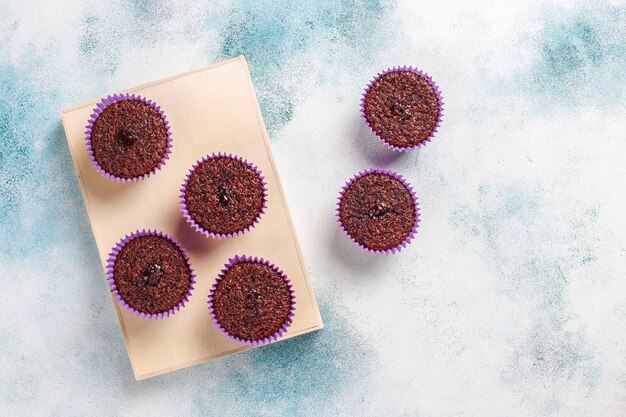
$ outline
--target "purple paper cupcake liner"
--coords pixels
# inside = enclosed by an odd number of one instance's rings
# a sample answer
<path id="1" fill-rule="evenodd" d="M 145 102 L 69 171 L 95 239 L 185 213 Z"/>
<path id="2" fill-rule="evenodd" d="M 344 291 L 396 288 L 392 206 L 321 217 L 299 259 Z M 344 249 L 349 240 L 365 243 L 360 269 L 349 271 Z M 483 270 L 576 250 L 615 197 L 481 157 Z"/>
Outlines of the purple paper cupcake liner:
<path id="1" fill-rule="evenodd" d="M 248 257 L 244 255 L 232 257 L 221 271 L 209 292 L 208 303 L 209 314 L 212 320 L 221 332 L 230 339 L 242 344 L 254 346 L 258 346 L 270 343 L 277 340 L 285 333 L 290 325 L 295 314 L 295 295 L 292 284 L 286 274 L 274 264 L 262 258 L 254 257 Z M 219 322 L 216 317 L 213 307 L 213 296 L 219 282 L 223 279 L 230 268 L 241 262 L 252 262 L 266 265 L 279 274 L 287 285 L 290 294 L 291 302 L 291 307 L 288 319 L 282 327 L 274 334 L 259 340 L 250 340 L 242 339 L 229 333 Z"/>
<path id="2" fill-rule="evenodd" d="M 170 126 L 165 114 L 156 103 L 139 95 L 126 93 L 124 94 L 116 94 L 110 95 L 100 101 L 93 110 L 87 125 L 85 133 L 85 139 L 87 146 L 87 151 L 92 163 L 100 174 L 119 183 L 135 182 L 147 178 L 161 168 L 169 158 L 171 152 L 172 142 Z M 95 158 L 93 152 L 91 141 L 91 136 L 94 123 L 102 112 L 108 105 L 124 100 L 136 100 L 141 101 L 149 105 L 158 111 L 165 125 L 167 132 L 167 144 L 166 151 L 162 159 L 156 167 L 148 173 L 137 177 L 129 178 L 122 178 L 105 171 Z"/>
<path id="3" fill-rule="evenodd" d="M 178 241 L 163 232 L 144 229 L 140 231 L 138 230 L 126 236 L 117 243 L 113 248 L 109 256 L 107 263 L 107 279 L 111 290 L 119 304 L 139 317 L 151 319 L 158 319 L 168 317 L 181 309 L 188 302 L 196 283 L 194 272 L 188 256 L 186 252 Z M 137 310 L 125 302 L 120 295 L 117 289 L 114 278 L 114 267 L 116 258 L 120 251 L 127 243 L 140 236 L 148 236 L 150 235 L 159 236 L 167 239 L 174 243 L 182 252 L 190 271 L 190 284 L 188 292 L 184 299 L 175 307 L 167 311 L 155 314 L 145 313 Z"/>
<path id="4" fill-rule="evenodd" d="M 444 107 L 443 97 L 442 96 L 438 86 L 428 74 L 416 68 L 410 66 L 396 67 L 395 66 L 380 73 L 371 80 L 367 85 L 362 95 L 360 107 L 361 115 L 364 121 L 373 133 L 385 144 L 391 149 L 400 152 L 404 152 L 424 146 L 433 139 L 439 128 L 441 123 Z M 437 123 L 428 138 L 415 145 L 408 147 L 400 147 L 390 144 L 375 131 L 367 119 L 365 112 L 365 104 L 366 98 L 371 88 L 376 81 L 386 74 L 394 72 L 400 72 L 403 71 L 409 71 L 422 77 L 432 86 L 437 96 L 439 104 L 439 113 Z"/>
<path id="5" fill-rule="evenodd" d="M 267 184 L 264 177 L 259 169 L 254 165 L 241 157 L 235 155 L 218 152 L 207 155 L 195 163 L 189 171 L 181 188 L 180 205 L 184 217 L 191 226 L 197 231 L 208 237 L 219 239 L 233 237 L 247 232 L 257 224 L 267 208 Z M 187 208 L 185 195 L 187 186 L 192 174 L 201 163 L 214 158 L 229 158 L 243 163 L 253 170 L 259 177 L 262 186 L 263 200 L 263 204 L 259 213 L 252 223 L 245 228 L 231 233 L 217 233 L 206 230 L 195 221 L 190 214 Z"/>
<path id="6" fill-rule="evenodd" d="M 391 254 L 399 252 L 411 242 L 417 232 L 419 226 L 420 218 L 419 205 L 417 196 L 416 196 L 412 187 L 400 174 L 389 170 L 378 168 L 363 170 L 347 181 L 340 192 L 338 199 L 336 211 L 336 219 L 340 227 L 353 242 L 369 253 L 384 254 Z M 415 205 L 415 221 L 411 231 L 404 241 L 395 247 L 383 250 L 372 249 L 357 241 L 344 226 L 340 217 L 340 208 L 344 193 L 349 186 L 355 181 L 368 174 L 378 174 L 387 175 L 399 180 L 404 185 L 411 195 Z"/>

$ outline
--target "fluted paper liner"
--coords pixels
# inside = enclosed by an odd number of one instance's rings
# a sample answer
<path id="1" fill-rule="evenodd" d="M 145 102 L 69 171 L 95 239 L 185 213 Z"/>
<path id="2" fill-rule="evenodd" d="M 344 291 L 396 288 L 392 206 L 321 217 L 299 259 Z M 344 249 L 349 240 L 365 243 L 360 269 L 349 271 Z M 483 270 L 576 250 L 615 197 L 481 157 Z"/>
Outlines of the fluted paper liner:
<path id="1" fill-rule="evenodd" d="M 194 288 L 196 275 L 195 275 L 190 261 L 186 252 L 179 242 L 165 233 L 154 230 L 138 230 L 126 236 L 117 243 L 113 248 L 109 256 L 107 264 L 107 278 L 111 291 L 121 306 L 134 313 L 137 317 L 152 319 L 158 319 L 168 317 L 181 309 L 188 302 Z M 175 307 L 167 311 L 155 314 L 145 313 L 137 310 L 128 304 L 123 299 L 118 292 L 114 277 L 114 269 L 116 258 L 122 248 L 129 242 L 140 236 L 149 236 L 152 235 L 162 237 L 167 239 L 174 243 L 180 250 L 184 257 L 190 272 L 190 282 L 187 294 L 183 300 Z"/>
<path id="2" fill-rule="evenodd" d="M 407 66 L 389 68 L 375 76 L 367 85 L 362 95 L 360 107 L 361 116 L 372 132 L 384 143 L 391 149 L 396 151 L 403 152 L 418 148 L 424 146 L 433 139 L 439 128 L 441 123 L 444 106 L 443 98 L 438 86 L 428 74 L 416 68 L 409 66 Z M 411 72 L 425 79 L 433 88 L 438 99 L 439 105 L 439 113 L 437 122 L 429 137 L 413 146 L 405 147 L 398 147 L 388 142 L 375 131 L 367 118 L 365 111 L 365 104 L 366 98 L 371 88 L 377 80 L 388 73 L 397 72 L 405 72 L 407 71 Z"/>
<path id="3" fill-rule="evenodd" d="M 145 98 L 139 95 L 126 93 L 127 94 L 118 94 L 110 95 L 103 99 L 97 104 L 89 118 L 85 133 L 85 139 L 87 147 L 87 152 L 92 163 L 99 173 L 109 179 L 122 183 L 135 182 L 146 178 L 160 170 L 169 158 L 171 152 L 172 142 L 170 127 L 165 114 L 160 107 L 153 101 Z M 94 156 L 91 141 L 91 136 L 94 123 L 102 112 L 108 105 L 125 100 L 136 100 L 144 102 L 154 108 L 160 115 L 166 128 L 167 134 L 167 144 L 165 153 L 159 164 L 148 173 L 132 178 L 122 178 L 108 172 L 98 163 Z"/>
<path id="4" fill-rule="evenodd" d="M 384 254 L 392 254 L 398 252 L 409 244 L 412 240 L 417 232 L 417 228 L 419 227 L 420 217 L 418 200 L 411 185 L 399 174 L 395 172 L 385 169 L 375 168 L 362 171 L 346 182 L 341 191 L 338 199 L 336 211 L 336 218 L 339 225 L 348 237 L 356 244 L 369 253 Z M 369 174 L 380 174 L 392 177 L 400 181 L 411 194 L 415 207 L 415 221 L 411 231 L 402 243 L 392 248 L 382 250 L 376 249 L 372 249 L 357 241 L 349 232 L 341 220 L 340 213 L 340 208 L 343 197 L 346 190 L 353 182 Z"/>
<path id="5" fill-rule="evenodd" d="M 180 206 L 184 217 L 191 226 L 197 231 L 208 237 L 220 239 L 225 238 L 234 237 L 249 231 L 259 222 L 267 207 L 267 185 L 264 177 L 259 169 L 253 164 L 241 157 L 235 155 L 219 152 L 204 157 L 196 162 L 189 171 L 181 188 L 180 201 Z M 230 233 L 218 233 L 210 231 L 204 228 L 193 219 L 187 207 L 186 200 L 186 188 L 193 172 L 204 162 L 215 158 L 229 158 L 235 160 L 244 164 L 254 171 L 258 176 L 262 186 L 263 204 L 260 211 L 252 223 L 248 226 L 240 230 Z"/>
<path id="6" fill-rule="evenodd" d="M 208 305 L 210 317 L 220 331 L 230 339 L 235 341 L 241 344 L 257 346 L 266 344 L 275 341 L 283 335 L 291 324 L 295 309 L 295 296 L 293 288 L 286 274 L 274 264 L 269 261 L 262 258 L 254 257 L 248 257 L 244 255 L 237 255 L 229 260 L 222 270 L 209 292 Z M 213 296 L 219 282 L 223 279 L 230 268 L 235 265 L 242 262 L 255 263 L 266 265 L 279 274 L 283 279 L 289 290 L 291 301 L 291 306 L 288 318 L 281 328 L 275 333 L 269 336 L 259 340 L 250 340 L 242 339 L 229 333 L 219 322 L 216 317 L 213 307 Z"/>

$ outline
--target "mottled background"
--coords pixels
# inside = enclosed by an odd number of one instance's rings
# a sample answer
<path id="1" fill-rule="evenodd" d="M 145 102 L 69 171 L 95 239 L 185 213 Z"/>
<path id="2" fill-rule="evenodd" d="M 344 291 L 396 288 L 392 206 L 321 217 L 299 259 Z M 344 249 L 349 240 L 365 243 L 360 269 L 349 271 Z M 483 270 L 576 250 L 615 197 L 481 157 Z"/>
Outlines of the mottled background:
<path id="1" fill-rule="evenodd" d="M 3 1 L 0 7 L 0 415 L 107 416 L 197 415 L 236 416 L 258 415 L 487 416 L 626 416 L 626 125 L 625 121 L 626 7 L 622 1 L 503 2 L 489 1 L 308 1 L 190 2 L 134 1 Z M 134 381 L 112 302 L 109 296 L 60 121 L 61 108 L 240 54 L 247 57 L 326 326 L 322 331 L 138 383 Z M 399 170 L 413 183 L 422 203 L 423 222 L 415 242 L 397 256 L 371 257 L 352 245 L 335 226 L 333 209 L 339 188 L 353 173 L 373 165 Z M 375 72 L 396 64 L 415 65 L 429 72 L 441 86 L 447 106 L 437 140 L 418 151 L 398 156 L 376 141 L 359 120 L 358 106 L 361 90 Z"/>

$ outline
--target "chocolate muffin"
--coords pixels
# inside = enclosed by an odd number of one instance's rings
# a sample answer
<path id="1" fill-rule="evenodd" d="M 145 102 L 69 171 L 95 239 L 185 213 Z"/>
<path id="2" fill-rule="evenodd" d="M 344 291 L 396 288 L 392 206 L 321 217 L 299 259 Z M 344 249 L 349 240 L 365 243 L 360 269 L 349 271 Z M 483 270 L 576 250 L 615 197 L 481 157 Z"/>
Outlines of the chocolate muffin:
<path id="1" fill-rule="evenodd" d="M 442 101 L 437 87 L 430 77 L 420 71 L 411 68 L 403 67 L 386 71 L 375 78 L 365 91 L 362 102 L 362 113 L 365 120 L 376 135 L 394 149 L 402 151 L 421 146 L 433 136 L 439 126 L 442 109 Z"/>
<path id="2" fill-rule="evenodd" d="M 377 169 L 363 172 L 348 182 L 343 189 L 339 199 L 337 211 L 338 220 L 343 229 L 353 241 L 369 251 L 392 253 L 399 250 L 407 245 L 415 234 L 419 219 L 419 211 L 416 200 L 411 188 L 400 175 L 389 171 Z"/>
<path id="3" fill-rule="evenodd" d="M 168 123 L 164 115 L 154 103 L 141 97 L 127 94 L 110 96 L 98 105 L 87 128 L 87 137 L 88 151 L 98 170 L 110 178 L 125 182 L 141 179 L 156 171 L 167 158 L 170 148 L 170 136 Z"/>
<path id="4" fill-rule="evenodd" d="M 187 256 L 180 245 L 170 237 L 161 233 L 144 231 L 135 233 L 119 242 L 114 249 L 110 256 L 108 269 L 110 286 L 120 302 L 127 308 L 139 315 L 153 317 L 167 316 L 182 307 L 188 299 L 195 282 L 193 272 Z"/>
<path id="5" fill-rule="evenodd" d="M 203 233 L 207 236 L 220 238 L 236 235 L 250 229 L 259 219 L 264 212 L 266 205 L 266 191 L 264 179 L 256 167 L 239 157 L 218 153 L 204 158 L 195 165 L 188 175 L 181 191 L 181 208 L 185 217 L 195 229 Z"/>
<path id="6" fill-rule="evenodd" d="M 209 309 L 214 321 L 227 336 L 241 343 L 248 344 L 262 344 L 274 340 L 283 334 L 292 321 L 294 306 L 294 297 L 292 288 L 286 275 L 274 265 L 263 259 L 237 256 L 230 260 L 212 288 L 209 297 Z"/>

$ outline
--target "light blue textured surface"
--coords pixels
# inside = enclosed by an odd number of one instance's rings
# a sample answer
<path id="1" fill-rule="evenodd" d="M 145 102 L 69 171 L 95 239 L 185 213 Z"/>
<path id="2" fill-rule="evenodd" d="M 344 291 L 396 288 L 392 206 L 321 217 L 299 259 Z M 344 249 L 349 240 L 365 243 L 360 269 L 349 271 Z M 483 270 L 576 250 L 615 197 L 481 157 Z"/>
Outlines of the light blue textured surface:
<path id="1" fill-rule="evenodd" d="M 108 416 L 197 415 L 234 416 L 260 415 L 551 416 L 626 416 L 626 152 L 624 90 L 626 78 L 626 10 L 620 2 L 470 2 L 319 1 L 297 5 L 287 1 L 211 2 L 105 1 L 4 2 L 0 6 L 0 415 Z M 247 57 L 326 326 L 322 331 L 141 382 L 135 383 L 101 268 L 60 121 L 60 109 L 122 89 L 240 54 Z M 414 185 L 422 205 L 423 221 L 415 242 L 397 256 L 369 257 L 343 237 L 333 219 L 335 198 L 343 182 L 358 170 L 377 165 L 400 171 Z M 442 128 L 434 142 L 416 152 L 398 156 L 374 140 L 358 118 L 359 96 L 369 77 L 390 65 L 413 65 L 429 72 L 440 85 L 447 103 Z"/>

